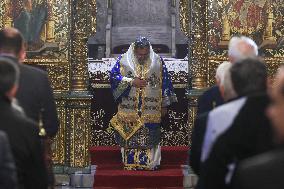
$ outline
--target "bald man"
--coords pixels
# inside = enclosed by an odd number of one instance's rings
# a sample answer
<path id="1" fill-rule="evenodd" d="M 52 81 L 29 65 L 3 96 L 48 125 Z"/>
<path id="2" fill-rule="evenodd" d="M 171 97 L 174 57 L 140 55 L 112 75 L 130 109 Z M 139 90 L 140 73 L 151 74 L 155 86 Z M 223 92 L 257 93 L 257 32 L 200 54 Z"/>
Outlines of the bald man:
<path id="1" fill-rule="evenodd" d="M 54 182 L 51 165 L 52 164 L 50 148 L 51 139 L 55 136 L 58 130 L 59 124 L 55 103 L 52 90 L 47 73 L 45 71 L 23 63 L 26 57 L 25 47 L 25 43 L 24 39 L 22 35 L 17 29 L 13 28 L 7 28 L 0 30 L 0 57 L 4 57 L 11 60 L 16 63 L 20 70 L 20 76 L 18 92 L 17 91 L 16 98 L 20 106 L 22 107 L 26 116 L 34 121 L 38 124 L 41 119 L 45 132 L 41 132 L 41 134 L 46 134 L 44 138 L 45 150 L 45 158 L 48 166 L 49 174 L 49 182 L 52 186 Z"/>
<path id="2" fill-rule="evenodd" d="M 6 28 L 1 30 L 0 31 L 0 56 L 5 57 L 14 61 L 17 62 L 20 69 L 20 76 L 19 87 L 16 98 L 19 102 L 19 105 L 23 108 L 26 115 L 37 123 L 39 123 L 40 117 L 41 116 L 43 122 L 43 126 L 45 130 L 48 137 L 53 137 L 56 135 L 59 125 L 59 121 L 57 115 L 52 89 L 46 72 L 40 69 L 27 65 L 23 64 L 24 59 L 25 61 L 26 55 L 24 41 L 22 34 L 18 30 L 14 28 Z"/>
<path id="3" fill-rule="evenodd" d="M 271 121 L 274 131 L 274 136 L 279 146 L 277 149 L 272 151 L 246 160 L 241 163 L 237 171 L 236 181 L 234 184 L 234 189 L 251 189 L 255 188 L 260 189 L 266 189 L 270 188 L 277 189 L 284 189 L 284 182 L 283 178 L 284 172 L 284 147 L 283 149 L 284 141 L 284 78 L 284 67 L 282 66 L 279 70 L 277 74 L 275 84 L 270 94 L 272 100 L 271 104 L 267 110 L 267 114 Z"/>

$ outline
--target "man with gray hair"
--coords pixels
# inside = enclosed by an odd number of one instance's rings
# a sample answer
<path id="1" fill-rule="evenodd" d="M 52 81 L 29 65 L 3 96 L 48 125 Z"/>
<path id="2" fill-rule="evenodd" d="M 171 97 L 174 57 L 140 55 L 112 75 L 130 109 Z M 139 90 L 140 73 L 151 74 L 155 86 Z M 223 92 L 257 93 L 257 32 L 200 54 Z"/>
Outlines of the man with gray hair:
<path id="1" fill-rule="evenodd" d="M 17 62 L 13 62 L 13 60 L 5 57 L 0 57 L 0 120 L 1 122 L 0 126 L 0 130 L 6 133 L 8 137 L 13 155 L 16 165 L 17 174 L 18 178 L 18 184 L 20 189 L 47 189 L 47 174 L 43 157 L 43 153 L 41 147 L 40 139 L 38 134 L 39 132 L 38 126 L 32 121 L 27 118 L 17 110 L 14 109 L 11 104 L 13 98 L 15 98 L 18 86 L 19 76 L 19 70 L 17 64 Z"/>
<path id="2" fill-rule="evenodd" d="M 249 58 L 253 58 L 258 56 L 258 47 L 254 41 L 252 39 L 245 36 L 239 36 L 241 37 L 234 36 L 236 37 L 232 37 L 229 43 L 228 50 L 228 57 L 230 62 L 233 63 L 234 63 L 243 59 Z"/>
<path id="3" fill-rule="evenodd" d="M 252 39 L 245 36 L 235 36 L 231 38 L 231 39 L 228 46 L 228 59 L 230 63 L 234 64 L 234 63 L 243 59 L 249 58 L 253 58 L 258 56 L 258 47 L 257 45 Z M 205 112 L 207 112 L 220 105 L 224 103 L 224 99 L 222 97 L 220 93 L 220 90 L 218 86 L 218 80 L 216 80 L 216 85 L 210 88 L 201 95 L 198 100 L 197 115 L 199 115 Z"/>

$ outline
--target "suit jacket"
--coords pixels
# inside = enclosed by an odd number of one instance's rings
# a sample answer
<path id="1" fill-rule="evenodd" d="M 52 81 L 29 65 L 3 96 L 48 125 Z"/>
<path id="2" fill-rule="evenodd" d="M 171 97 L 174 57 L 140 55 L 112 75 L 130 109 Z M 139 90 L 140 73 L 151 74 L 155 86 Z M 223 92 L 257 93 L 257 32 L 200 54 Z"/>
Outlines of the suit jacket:
<path id="1" fill-rule="evenodd" d="M 40 116 L 42 116 L 43 126 L 48 136 L 54 136 L 57 132 L 59 124 L 53 95 L 51 87 L 48 78 L 47 73 L 40 69 L 20 63 L 18 64 L 20 71 L 20 75 L 19 86 L 16 97 L 18 101 L 20 106 L 24 109 L 26 115 L 37 123 L 39 122 Z M 11 59 L 16 62 L 18 62 L 14 57 L 8 56 L 4 56 Z"/>
<path id="2" fill-rule="evenodd" d="M 224 102 L 224 101 L 219 90 L 219 87 L 215 85 L 216 86 L 214 86 L 210 88 L 201 95 L 198 100 L 197 115 L 199 115 L 203 113 L 208 112 L 215 108 L 215 107 L 223 104 Z"/>
<path id="3" fill-rule="evenodd" d="M 209 157 L 202 166 L 197 188 L 212 189 L 218 188 L 219 189 L 228 188 L 229 186 L 225 183 L 225 179 L 228 173 L 228 166 L 233 163 L 236 165 L 242 160 L 267 151 L 273 149 L 272 132 L 270 123 L 265 113 L 270 99 L 265 95 L 259 95 L 257 96 L 249 97 L 237 116 L 229 129 L 225 132 L 216 140 Z"/>
<path id="4" fill-rule="evenodd" d="M 256 189 L 254 188 L 261 189 L 284 189 L 284 181 L 283 177 L 284 173 L 284 150 L 282 149 L 280 150 L 276 150 L 250 158 L 241 162 L 239 167 L 236 173 L 236 178 L 233 184 L 233 189 Z"/>
<path id="5" fill-rule="evenodd" d="M 13 155 L 16 165 L 18 178 L 19 188 L 22 189 L 47 189 L 47 176 L 46 169 L 43 157 L 43 153 L 40 141 L 39 134 L 38 136 L 39 131 L 38 126 L 33 122 L 18 112 L 13 109 L 9 100 L 4 97 L 0 97 L 0 121 L 1 119 L 0 129 L 6 133 L 9 139 Z"/>
<path id="6" fill-rule="evenodd" d="M 1 131 L 0 132 L 0 188 L 11 189 L 16 189 L 17 185 L 17 174 L 15 164 L 10 147 L 10 145 L 7 137 L 5 133 Z"/>
<path id="7" fill-rule="evenodd" d="M 202 114 L 196 118 L 192 134 L 192 140 L 191 147 L 189 153 L 189 164 L 193 170 L 197 175 L 199 175 L 201 159 L 201 152 L 205 134 L 206 130 L 207 124 L 208 113 L 204 113 Z"/>

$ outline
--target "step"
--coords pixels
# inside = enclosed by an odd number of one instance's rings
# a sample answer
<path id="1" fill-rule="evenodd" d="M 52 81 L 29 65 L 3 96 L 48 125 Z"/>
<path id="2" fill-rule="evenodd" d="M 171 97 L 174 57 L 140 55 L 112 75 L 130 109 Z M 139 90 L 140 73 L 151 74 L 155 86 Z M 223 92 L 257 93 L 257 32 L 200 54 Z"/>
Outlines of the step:
<path id="1" fill-rule="evenodd" d="M 120 147 L 116 146 L 94 146 L 90 148 L 91 162 L 92 165 L 107 165 L 105 164 L 112 165 L 121 165 L 121 158 Z M 180 165 L 187 164 L 188 154 L 188 152 L 189 148 L 185 146 L 162 146 L 161 149 L 161 154 L 162 158 L 161 163 L 163 165 Z"/>
<path id="2" fill-rule="evenodd" d="M 183 187 L 183 173 L 181 167 L 172 165 L 166 166 L 161 166 L 161 169 L 157 171 L 130 171 L 121 169 L 121 166 L 114 166 L 108 169 L 97 167 L 97 170 L 95 174 L 94 183 L 94 188 L 101 187 L 112 187 L 135 188 L 153 188 L 160 187 L 158 188 L 168 187 L 166 188 L 173 187 Z"/>
<path id="3" fill-rule="evenodd" d="M 121 158 L 120 149 L 118 146 L 94 146 L 90 148 L 90 152 L 91 162 L 92 165 L 104 165 L 121 164 L 122 162 Z"/>

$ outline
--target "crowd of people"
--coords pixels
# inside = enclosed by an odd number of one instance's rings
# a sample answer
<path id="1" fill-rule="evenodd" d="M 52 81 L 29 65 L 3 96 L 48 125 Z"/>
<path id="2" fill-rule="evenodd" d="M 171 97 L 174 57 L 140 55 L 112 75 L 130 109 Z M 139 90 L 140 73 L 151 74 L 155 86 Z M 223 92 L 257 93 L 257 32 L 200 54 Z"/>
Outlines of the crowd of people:
<path id="1" fill-rule="evenodd" d="M 198 105 L 198 114 L 196 119 L 192 136 L 192 147 L 190 151 L 189 162 L 190 165 L 199 178 L 196 189 L 224 189 L 231 188 L 238 189 L 273 188 L 275 189 L 284 187 L 281 177 L 283 161 L 282 156 L 284 152 L 283 146 L 284 132 L 284 67 L 280 67 L 273 83 L 268 75 L 268 71 L 266 66 L 262 59 L 258 56 L 258 49 L 256 43 L 248 37 L 241 36 L 239 37 L 234 37 L 230 40 L 228 50 L 228 56 L 229 62 L 222 63 L 218 68 L 216 74 L 216 85 L 209 89 L 199 98 Z"/>
<path id="2" fill-rule="evenodd" d="M 1 122 L 0 127 L 0 188 L 11 189 L 40 189 L 53 188 L 54 184 L 54 179 L 52 171 L 52 160 L 50 150 L 51 139 L 56 135 L 59 125 L 52 89 L 49 82 L 48 77 L 46 72 L 31 66 L 23 64 L 26 54 L 25 49 L 25 43 L 22 35 L 16 28 L 5 28 L 0 31 L 0 118 Z M 43 128 L 41 130 L 38 123 L 42 123 Z"/>

